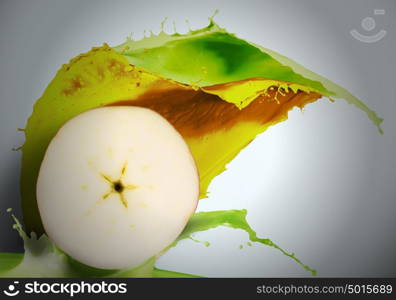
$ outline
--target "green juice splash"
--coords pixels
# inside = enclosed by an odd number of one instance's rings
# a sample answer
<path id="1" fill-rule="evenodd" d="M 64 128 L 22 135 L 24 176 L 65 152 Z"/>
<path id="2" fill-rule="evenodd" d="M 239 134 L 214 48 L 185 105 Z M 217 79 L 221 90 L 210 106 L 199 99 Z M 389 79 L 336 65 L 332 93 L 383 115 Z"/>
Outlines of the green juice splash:
<path id="1" fill-rule="evenodd" d="M 200 176 L 200 198 L 206 198 L 208 186 L 215 177 L 223 172 L 230 161 L 259 134 L 269 127 L 287 119 L 288 112 L 295 107 L 301 108 L 322 98 L 342 99 L 364 111 L 381 133 L 381 119 L 360 100 L 343 88 L 281 55 L 270 50 L 240 39 L 217 25 L 211 17 L 208 27 L 182 34 L 169 35 L 162 31 L 158 34 L 138 41 L 128 40 L 115 48 L 104 44 L 76 57 L 61 67 L 36 104 L 24 130 L 26 140 L 22 148 L 21 190 L 23 219 L 28 236 L 17 221 L 15 226 L 25 243 L 25 254 L 0 253 L 0 277 L 32 277 L 36 276 L 65 277 L 85 276 L 102 277 L 189 277 L 193 275 L 155 269 L 156 259 L 183 239 L 193 239 L 192 234 L 221 226 L 244 230 L 248 235 L 250 241 L 273 247 L 296 262 L 313 275 L 317 272 L 304 264 L 292 254 L 284 250 L 269 239 L 259 238 L 246 221 L 247 210 L 232 210 L 195 213 L 177 240 L 161 253 L 141 265 L 130 270 L 101 270 L 88 267 L 73 260 L 59 249 L 46 237 L 37 206 L 35 189 L 39 168 L 48 145 L 61 126 L 71 118 L 91 108 L 109 105 L 140 106 L 149 108 L 161 114 L 180 132 L 194 156 Z"/>
<path id="2" fill-rule="evenodd" d="M 59 249 L 44 234 L 38 239 L 34 234 L 30 239 L 23 230 L 19 221 L 13 216 L 15 223 L 14 227 L 18 232 L 24 242 L 25 250 L 25 254 L 0 253 L 0 277 L 154 277 L 158 278 L 165 277 L 199 277 L 194 275 L 159 269 L 155 267 L 156 259 L 170 249 L 176 246 L 178 242 L 184 239 L 191 239 L 196 240 L 192 237 L 194 233 L 201 232 L 221 226 L 225 226 L 236 229 L 240 229 L 246 232 L 250 241 L 260 243 L 274 248 L 292 259 L 313 275 L 316 275 L 316 271 L 304 264 L 293 254 L 287 252 L 267 238 L 259 238 L 256 233 L 249 225 L 246 219 L 247 210 L 225 210 L 221 211 L 199 212 L 192 217 L 184 230 L 175 242 L 156 256 L 150 259 L 141 265 L 132 269 L 122 270 L 102 270 L 89 267 L 81 264 L 73 260 Z M 209 246 L 208 241 L 204 245 Z"/>

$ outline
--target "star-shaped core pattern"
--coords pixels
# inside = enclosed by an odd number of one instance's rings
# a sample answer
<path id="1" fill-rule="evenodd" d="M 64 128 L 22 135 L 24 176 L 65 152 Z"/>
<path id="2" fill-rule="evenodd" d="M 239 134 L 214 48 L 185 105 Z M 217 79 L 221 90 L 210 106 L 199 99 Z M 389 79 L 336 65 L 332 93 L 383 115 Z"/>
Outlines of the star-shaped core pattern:
<path id="1" fill-rule="evenodd" d="M 110 186 L 110 190 L 102 196 L 103 200 L 107 198 L 114 193 L 119 195 L 121 203 L 127 208 L 128 208 L 128 202 L 125 197 L 125 191 L 128 190 L 133 190 L 137 188 L 137 186 L 130 184 L 126 184 L 123 180 L 123 178 L 126 172 L 127 167 L 127 163 L 126 162 L 122 168 L 121 173 L 121 174 L 119 178 L 115 180 L 108 175 L 101 172 L 101 176 L 108 182 Z"/>

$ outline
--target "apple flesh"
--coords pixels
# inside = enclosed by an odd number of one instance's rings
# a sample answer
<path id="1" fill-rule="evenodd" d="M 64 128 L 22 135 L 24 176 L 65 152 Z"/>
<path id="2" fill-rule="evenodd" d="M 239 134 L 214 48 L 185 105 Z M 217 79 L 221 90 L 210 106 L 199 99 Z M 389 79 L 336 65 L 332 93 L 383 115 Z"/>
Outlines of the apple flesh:
<path id="1" fill-rule="evenodd" d="M 45 230 L 50 239 L 73 258 L 89 266 L 105 269 L 121 269 L 138 265 L 163 250 L 177 238 L 196 209 L 199 193 L 199 178 L 194 160 L 184 140 L 168 121 L 154 111 L 144 108 L 143 107 L 105 107 L 93 109 L 76 116 L 63 125 L 49 145 L 40 168 L 36 190 L 39 210 Z"/>

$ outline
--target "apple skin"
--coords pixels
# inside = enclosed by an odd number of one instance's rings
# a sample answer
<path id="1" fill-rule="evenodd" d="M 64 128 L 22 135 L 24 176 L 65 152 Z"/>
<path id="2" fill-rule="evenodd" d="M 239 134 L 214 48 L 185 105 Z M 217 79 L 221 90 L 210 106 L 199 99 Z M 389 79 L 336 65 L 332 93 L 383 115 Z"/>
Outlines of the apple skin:
<path id="1" fill-rule="evenodd" d="M 58 246 L 76 260 L 93 267 L 105 269 L 121 269 L 135 266 L 154 256 L 173 242 L 179 235 L 196 209 L 199 195 L 199 177 L 194 160 L 187 145 L 181 136 L 168 121 L 152 110 L 139 107 L 103 107 L 87 111 L 71 119 L 62 126 L 50 143 L 40 168 L 37 184 L 37 199 L 40 214 L 46 233 Z"/>

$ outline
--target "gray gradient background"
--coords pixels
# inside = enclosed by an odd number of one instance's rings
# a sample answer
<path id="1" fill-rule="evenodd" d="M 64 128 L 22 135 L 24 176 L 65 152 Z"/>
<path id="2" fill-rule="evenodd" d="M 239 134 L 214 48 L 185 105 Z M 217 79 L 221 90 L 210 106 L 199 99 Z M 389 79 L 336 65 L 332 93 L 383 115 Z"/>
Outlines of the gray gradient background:
<path id="1" fill-rule="evenodd" d="M 396 20 L 396 0 L 370 1 L 318 1 L 314 0 L 292 1 L 83 1 L 0 1 L 0 251 L 21 251 L 22 246 L 16 232 L 11 229 L 11 220 L 5 209 L 11 206 L 20 217 L 18 184 L 21 153 L 10 151 L 23 143 L 23 135 L 15 130 L 23 127 L 35 101 L 41 94 L 60 66 L 74 56 L 104 42 L 114 45 L 120 44 L 133 31 L 135 39 L 141 37 L 145 29 L 158 32 L 160 22 L 166 17 L 175 22 L 179 31 L 186 32 L 185 18 L 189 20 L 193 29 L 205 26 L 214 9 L 219 8 L 221 13 L 215 18 L 219 24 L 240 37 L 272 49 L 292 58 L 306 67 L 342 85 L 362 99 L 383 118 L 384 135 L 380 135 L 362 112 L 342 101 L 334 103 L 324 100 L 307 106 L 303 113 L 298 110 L 291 111 L 288 121 L 275 126 L 259 137 L 232 162 L 225 173 L 215 179 L 210 187 L 210 198 L 200 201 L 198 210 L 248 208 L 248 221 L 261 237 L 268 237 L 318 271 L 318 276 L 396 276 L 396 157 L 396 84 L 395 80 Z M 274 249 L 259 245 L 239 249 L 239 245 L 247 243 L 247 234 L 224 227 L 195 235 L 198 239 L 212 242 L 208 248 L 192 241 L 184 241 L 160 259 L 158 267 L 208 276 L 310 276 L 301 267 Z M 353 27 L 363 32 L 359 22 L 365 17 L 373 15 L 373 9 L 386 9 L 386 16 L 376 16 L 377 28 L 388 30 L 388 36 L 376 44 L 366 44 L 356 41 L 348 34 Z M 166 29 L 172 31 L 169 23 Z"/>

